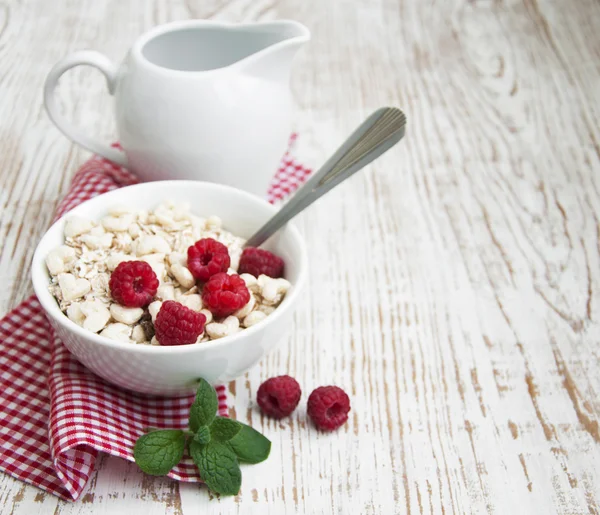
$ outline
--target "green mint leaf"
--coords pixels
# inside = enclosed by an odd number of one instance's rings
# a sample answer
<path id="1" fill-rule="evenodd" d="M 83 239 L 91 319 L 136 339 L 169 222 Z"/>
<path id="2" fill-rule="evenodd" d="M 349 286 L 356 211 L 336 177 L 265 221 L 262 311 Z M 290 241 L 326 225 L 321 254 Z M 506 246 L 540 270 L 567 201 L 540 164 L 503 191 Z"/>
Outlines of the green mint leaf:
<path id="1" fill-rule="evenodd" d="M 239 460 L 246 463 L 254 464 L 259 463 L 267 459 L 269 455 L 271 447 L 271 442 L 263 435 L 251 427 L 242 423 L 238 422 L 242 427 L 235 437 L 230 440 L 227 444 L 235 453 Z"/>
<path id="2" fill-rule="evenodd" d="M 185 439 L 184 432 L 180 430 L 158 430 L 142 435 L 135 443 L 133 452 L 135 461 L 141 470 L 147 474 L 156 475 L 165 475 L 180 461 L 183 455 L 185 446 Z"/>
<path id="3" fill-rule="evenodd" d="M 189 422 L 190 429 L 195 433 L 202 426 L 209 426 L 216 414 L 218 407 L 218 402 L 216 393 L 213 387 L 208 382 L 203 379 L 199 379 L 199 385 L 195 399 L 190 409 Z"/>
<path id="4" fill-rule="evenodd" d="M 234 420 L 222 417 L 216 417 L 212 422 L 209 428 L 212 441 L 225 442 L 230 440 L 240 432 L 242 425 Z"/>
<path id="5" fill-rule="evenodd" d="M 211 439 L 211 435 L 210 430 L 208 426 L 201 426 L 198 430 L 194 436 L 193 440 L 200 444 L 205 444 L 209 443 Z"/>
<path id="6" fill-rule="evenodd" d="M 224 444 L 212 441 L 210 443 L 203 445 L 193 440 L 190 445 L 190 453 L 192 458 L 199 470 L 202 479 L 212 491 L 224 495 L 235 495 L 239 492 L 241 485 L 241 471 L 235 453 Z"/>

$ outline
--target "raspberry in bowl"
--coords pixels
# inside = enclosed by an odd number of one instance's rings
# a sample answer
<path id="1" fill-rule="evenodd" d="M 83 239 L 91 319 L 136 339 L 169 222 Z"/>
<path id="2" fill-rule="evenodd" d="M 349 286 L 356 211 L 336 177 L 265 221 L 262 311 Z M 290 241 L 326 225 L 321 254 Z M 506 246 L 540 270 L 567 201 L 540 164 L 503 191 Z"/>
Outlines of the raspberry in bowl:
<path id="1" fill-rule="evenodd" d="M 114 384 L 141 393 L 164 395 L 186 394 L 193 391 L 197 378 L 202 377 L 213 383 L 228 381 L 244 373 L 279 342 L 291 325 L 292 314 L 307 276 L 305 244 L 291 223 L 262 247 L 275 257 L 262 269 L 260 260 L 252 265 L 257 276 L 242 272 L 244 240 L 277 211 L 270 204 L 244 192 L 221 185 L 191 181 L 162 181 L 131 186 L 110 192 L 81 204 L 52 226 L 42 238 L 34 255 L 32 274 L 35 292 L 57 334 L 71 352 L 92 371 Z M 272 277 L 261 271 L 271 272 L 279 259 L 285 264 L 280 277 Z"/>

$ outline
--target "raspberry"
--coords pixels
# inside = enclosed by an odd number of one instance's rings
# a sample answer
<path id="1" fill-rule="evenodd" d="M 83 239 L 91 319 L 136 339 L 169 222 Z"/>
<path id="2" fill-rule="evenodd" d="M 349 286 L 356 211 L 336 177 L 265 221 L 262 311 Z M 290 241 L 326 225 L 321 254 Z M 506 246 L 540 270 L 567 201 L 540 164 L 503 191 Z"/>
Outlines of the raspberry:
<path id="1" fill-rule="evenodd" d="M 191 344 L 196 342 L 198 337 L 203 333 L 206 320 L 205 315 L 194 311 L 177 302 L 168 300 L 163 303 L 156 317 L 154 325 L 156 333 L 156 337 L 160 344 L 166 346 Z"/>
<path id="2" fill-rule="evenodd" d="M 221 272 L 226 272 L 230 265 L 230 258 L 227 247 L 223 244 L 211 238 L 205 238 L 198 241 L 193 245 L 188 248 L 188 267 L 193 276 L 201 282 L 205 282 L 209 280 L 211 276 Z"/>
<path id="3" fill-rule="evenodd" d="M 229 275 L 225 273 L 217 273 L 211 277 L 204 287 L 202 293 L 202 298 L 204 303 L 216 318 L 226 317 L 230 315 L 247 304 L 250 299 L 250 294 L 243 279 L 238 275 Z"/>
<path id="4" fill-rule="evenodd" d="M 307 412 L 310 417 L 318 428 L 325 431 L 331 431 L 337 429 L 347 421 L 350 408 L 350 401 L 348 395 L 340 388 L 336 386 L 324 386 L 316 389 L 310 394 L 307 405 Z"/>
<path id="5" fill-rule="evenodd" d="M 159 281 L 155 273 L 149 264 L 143 261 L 129 261 L 120 263 L 111 274 L 109 282 L 109 286 L 112 298 L 118 303 L 127 307 L 142 307 L 150 303 L 157 291 L 159 285 Z"/>
<path id="6" fill-rule="evenodd" d="M 257 401 L 262 411 L 268 416 L 279 419 L 288 416 L 294 411 L 298 404 L 301 396 L 301 388 L 297 381 L 293 378 L 286 375 L 271 378 L 261 384 L 257 393 Z"/>
<path id="7" fill-rule="evenodd" d="M 239 266 L 239 274 L 248 273 L 258 278 L 262 274 L 275 278 L 283 277 L 284 261 L 278 256 L 268 251 L 259 248 L 247 247 L 242 253 Z"/>

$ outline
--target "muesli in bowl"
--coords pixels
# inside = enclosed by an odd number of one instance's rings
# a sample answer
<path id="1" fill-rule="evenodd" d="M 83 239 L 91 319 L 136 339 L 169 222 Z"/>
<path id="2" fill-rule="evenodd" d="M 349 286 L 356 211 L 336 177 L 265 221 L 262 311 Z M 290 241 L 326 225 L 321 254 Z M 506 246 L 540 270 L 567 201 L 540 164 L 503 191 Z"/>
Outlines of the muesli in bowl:
<path id="1" fill-rule="evenodd" d="M 67 217 L 64 226 L 64 243 L 47 254 L 45 260 L 51 279 L 48 289 L 58 302 L 61 310 L 70 320 L 89 331 L 111 339 L 134 344 L 164 346 L 200 343 L 232 335 L 263 321 L 279 306 L 291 285 L 283 276 L 284 262 L 280 257 L 266 250 L 250 248 L 243 249 L 244 239 L 224 229 L 220 218 L 216 216 L 205 218 L 192 214 L 189 203 L 165 201 L 150 211 L 122 205 L 109 207 L 107 215 L 96 221 L 79 216 Z"/>

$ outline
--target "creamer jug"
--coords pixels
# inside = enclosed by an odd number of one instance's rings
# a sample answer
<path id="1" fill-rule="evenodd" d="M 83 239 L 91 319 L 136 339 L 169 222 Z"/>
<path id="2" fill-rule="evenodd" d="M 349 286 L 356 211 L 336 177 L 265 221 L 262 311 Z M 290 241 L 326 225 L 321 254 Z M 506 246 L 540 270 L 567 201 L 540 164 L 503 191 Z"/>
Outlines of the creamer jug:
<path id="1" fill-rule="evenodd" d="M 308 29 L 295 21 L 280 21 L 234 25 L 201 20 L 191 20 L 171 23 L 154 28 L 137 39 L 121 65 L 117 67 L 105 55 L 92 51 L 76 52 L 57 63 L 47 77 L 44 90 L 45 105 L 51 119 L 64 134 L 83 147 L 133 171 L 143 181 L 171 179 L 189 179 L 216 182 L 235 186 L 263 197 L 285 151 L 290 133 L 291 111 L 290 72 L 293 59 L 298 49 L 311 38 Z M 55 89 L 60 75 L 78 65 L 93 65 L 105 75 L 109 92 L 114 96 L 117 125 L 121 150 L 102 143 L 71 124 L 60 112 L 55 96 Z"/>

